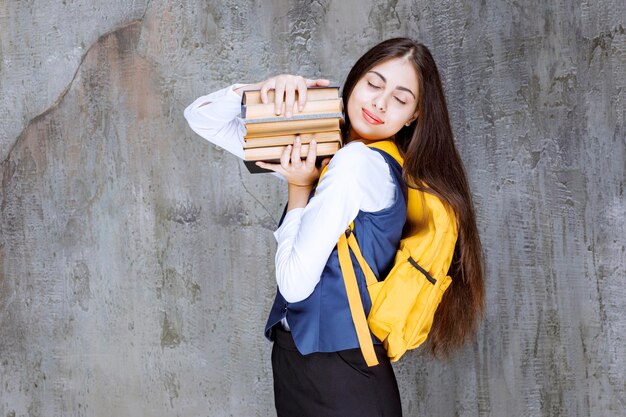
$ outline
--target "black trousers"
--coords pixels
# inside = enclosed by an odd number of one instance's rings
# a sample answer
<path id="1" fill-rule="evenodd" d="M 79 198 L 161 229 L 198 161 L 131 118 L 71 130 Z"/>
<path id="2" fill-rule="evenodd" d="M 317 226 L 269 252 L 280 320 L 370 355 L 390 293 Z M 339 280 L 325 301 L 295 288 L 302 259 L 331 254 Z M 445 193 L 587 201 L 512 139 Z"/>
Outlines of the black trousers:
<path id="1" fill-rule="evenodd" d="M 296 347 L 290 332 L 284 330 L 278 325 L 273 329 L 275 336 L 275 342 L 272 349 L 272 361 L 275 403 L 278 417 L 400 417 L 402 413 L 397 381 L 384 347 L 376 344 L 375 349 L 380 364 L 374 367 L 368 367 L 359 349 L 351 349 L 337 352 L 325 353 L 300 354 Z"/>

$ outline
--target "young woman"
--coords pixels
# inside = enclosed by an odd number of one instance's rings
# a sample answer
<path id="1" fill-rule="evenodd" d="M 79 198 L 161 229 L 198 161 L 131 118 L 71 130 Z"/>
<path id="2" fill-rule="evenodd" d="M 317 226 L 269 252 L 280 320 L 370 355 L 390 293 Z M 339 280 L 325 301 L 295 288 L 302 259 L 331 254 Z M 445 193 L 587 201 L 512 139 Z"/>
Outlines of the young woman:
<path id="1" fill-rule="evenodd" d="M 288 182 L 288 206 L 275 236 L 278 243 L 275 262 L 278 290 L 266 327 L 266 336 L 273 341 L 272 360 L 276 409 L 280 416 L 401 416 L 401 405 L 395 376 L 381 341 L 375 340 L 375 349 L 380 365 L 368 368 L 360 351 L 337 258 L 337 240 L 352 221 L 364 257 L 380 279 L 384 278 L 393 262 L 405 221 L 406 203 L 402 190 L 407 185 L 434 194 L 454 211 L 458 237 L 453 253 L 441 254 L 452 260 L 448 273 L 453 279 L 438 309 L 427 341 L 430 353 L 446 355 L 473 335 L 483 308 L 484 288 L 480 245 L 469 188 L 462 162 L 455 147 L 443 90 L 435 62 L 426 46 L 405 38 L 394 38 L 376 45 L 357 61 L 345 81 L 342 94 L 345 112 L 344 136 L 346 145 L 322 165 L 329 165 L 318 184 L 322 168 L 315 165 L 315 143 L 311 144 L 308 156 L 301 155 L 299 141 L 285 148 L 280 164 L 257 163 Z M 241 158 L 245 128 L 239 118 L 240 96 L 245 89 L 260 89 L 265 103 L 268 89 L 275 89 L 275 109 L 277 114 L 291 115 L 295 106 L 305 107 L 307 87 L 328 85 L 328 79 L 313 80 L 291 75 L 280 75 L 252 85 L 237 84 L 198 99 L 184 111 L 192 130 Z M 404 158 L 403 168 L 386 152 L 366 145 L 382 140 L 393 141 Z M 371 306 L 364 282 L 359 282 L 365 314 Z"/>

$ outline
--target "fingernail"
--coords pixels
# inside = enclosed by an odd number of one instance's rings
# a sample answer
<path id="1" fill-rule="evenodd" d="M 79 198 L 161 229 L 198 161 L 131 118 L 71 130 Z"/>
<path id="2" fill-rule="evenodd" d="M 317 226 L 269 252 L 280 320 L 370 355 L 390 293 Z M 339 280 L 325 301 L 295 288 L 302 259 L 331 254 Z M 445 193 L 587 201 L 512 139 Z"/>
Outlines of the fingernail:
<path id="1" fill-rule="evenodd" d="M 311 142 L 311 145 L 315 145 L 317 142 L 314 138 Z"/>
<path id="2" fill-rule="evenodd" d="M 296 143 L 300 143 L 301 140 L 300 137 L 296 137 L 295 141 Z"/>

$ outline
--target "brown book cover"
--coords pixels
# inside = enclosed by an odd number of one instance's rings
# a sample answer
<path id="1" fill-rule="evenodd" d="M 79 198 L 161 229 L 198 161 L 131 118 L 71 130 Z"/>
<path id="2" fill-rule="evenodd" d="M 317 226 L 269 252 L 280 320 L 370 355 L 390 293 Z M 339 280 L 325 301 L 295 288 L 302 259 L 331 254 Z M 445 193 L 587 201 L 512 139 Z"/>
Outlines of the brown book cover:
<path id="1" fill-rule="evenodd" d="M 246 132 L 245 139 L 256 137 L 278 136 L 294 134 L 312 133 L 336 130 L 340 130 L 341 118 L 316 118 L 318 119 L 294 120 L 288 120 L 281 121 L 246 124 Z"/>
<path id="2" fill-rule="evenodd" d="M 307 87 L 307 101 L 335 99 L 339 97 L 339 86 L 327 86 L 323 87 Z M 262 104 L 260 90 L 248 90 L 243 92 L 242 97 L 242 104 L 247 105 Z M 268 103 L 274 103 L 275 99 L 275 90 L 272 89 L 267 92 Z M 295 98 L 298 99 L 298 94 L 296 90 Z"/>
<path id="3" fill-rule="evenodd" d="M 298 135 L 283 135 L 281 136 L 275 136 L 251 138 L 246 139 L 244 145 L 244 149 L 271 146 L 285 146 L 293 143 L 297 136 Z M 326 132 L 322 132 L 310 133 L 299 135 L 302 143 L 310 143 L 310 141 L 314 139 L 318 144 L 324 142 L 337 142 L 342 143 L 341 131 L 328 131 Z"/>
<path id="4" fill-rule="evenodd" d="M 262 168 L 256 165 L 256 161 L 246 161 L 242 161 L 250 173 L 254 174 L 261 173 L 270 173 L 274 171 L 268 169 Z M 327 155 L 318 155 L 316 159 L 316 167 L 320 167 L 323 160 L 329 156 Z M 265 161 L 271 163 L 280 163 L 279 158 L 274 160 Z"/>
<path id="5" fill-rule="evenodd" d="M 337 98 L 336 99 L 311 101 L 307 100 L 303 111 L 299 111 L 297 101 L 294 106 L 292 115 L 295 116 L 317 114 L 331 114 L 342 113 L 343 108 L 341 99 Z M 267 104 L 242 105 L 241 113 L 241 117 L 246 119 L 247 123 L 251 120 L 278 117 L 281 115 L 276 115 L 274 103 L 272 102 Z"/>

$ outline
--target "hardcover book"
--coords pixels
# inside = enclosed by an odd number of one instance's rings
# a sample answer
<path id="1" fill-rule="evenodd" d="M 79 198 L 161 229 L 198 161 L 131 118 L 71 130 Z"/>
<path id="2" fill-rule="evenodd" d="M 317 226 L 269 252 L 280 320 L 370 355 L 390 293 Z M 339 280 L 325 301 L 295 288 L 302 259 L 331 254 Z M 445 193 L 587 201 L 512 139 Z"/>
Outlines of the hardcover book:
<path id="1" fill-rule="evenodd" d="M 259 160 L 277 164 L 286 145 L 292 144 L 298 135 L 302 142 L 302 158 L 306 158 L 310 141 L 315 139 L 317 143 L 317 156 L 316 160 L 318 164 L 325 158 L 332 155 L 342 146 L 341 125 L 343 121 L 343 105 L 339 93 L 339 87 L 333 87 L 312 87 L 307 89 L 307 100 L 304 109 L 300 112 L 297 108 L 297 94 L 292 116 L 276 115 L 274 109 L 275 90 L 268 91 L 268 103 L 262 104 L 260 97 L 260 90 L 252 90 L 244 91 L 242 95 L 241 113 L 246 129 L 246 134 L 244 138 L 244 163 L 251 173 L 266 172 L 270 171 L 256 166 L 255 162 Z"/>
<path id="2" fill-rule="evenodd" d="M 271 172 L 273 171 L 257 166 L 255 162 L 259 160 L 270 163 L 280 163 L 280 158 L 286 146 L 274 146 L 276 147 L 252 148 L 243 150 L 245 154 L 244 161 L 245 165 L 251 173 L 256 173 Z M 316 161 L 316 165 L 320 166 L 322 160 L 333 155 L 340 149 L 341 145 L 339 142 L 327 142 L 317 144 Z M 309 144 L 303 144 L 301 148 L 301 159 L 305 160 L 309 149 Z"/>

